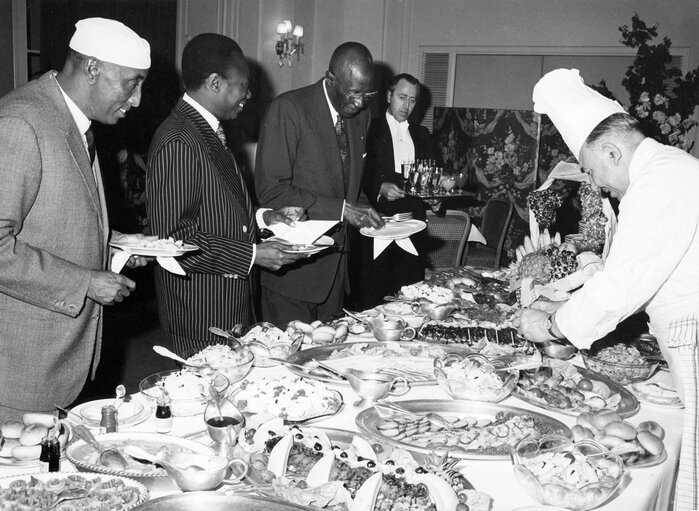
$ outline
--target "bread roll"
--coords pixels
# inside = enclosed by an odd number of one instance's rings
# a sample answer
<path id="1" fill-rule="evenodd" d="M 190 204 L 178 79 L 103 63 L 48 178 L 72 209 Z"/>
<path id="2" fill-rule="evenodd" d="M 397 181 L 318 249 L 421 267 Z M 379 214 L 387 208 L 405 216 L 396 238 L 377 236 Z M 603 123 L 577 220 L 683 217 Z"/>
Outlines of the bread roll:
<path id="1" fill-rule="evenodd" d="M 601 435 L 598 440 L 601 444 L 610 449 L 612 449 L 617 446 L 625 443 L 625 440 L 619 437 L 612 435 Z"/>
<path id="2" fill-rule="evenodd" d="M 19 439 L 22 433 L 22 431 L 25 425 L 21 422 L 17 421 L 8 421 L 0 426 L 0 431 L 4 438 L 13 439 Z"/>
<path id="3" fill-rule="evenodd" d="M 38 459 L 40 456 L 42 447 L 39 445 L 16 445 L 12 450 L 12 455 L 15 459 L 20 460 L 27 460 Z"/>
<path id="4" fill-rule="evenodd" d="M 43 426 L 49 429 L 53 427 L 58 419 L 55 415 L 51 414 L 43 413 L 25 413 L 23 416 L 23 421 L 25 425 L 36 424 Z"/>
<path id="5" fill-rule="evenodd" d="M 621 421 L 623 422 L 614 422 L 607 424 L 604 430 L 605 435 L 612 435 L 623 439 L 624 440 L 628 441 L 632 440 L 636 438 L 637 432 L 635 428 L 631 424 Z"/>
<path id="6" fill-rule="evenodd" d="M 665 431 L 663 427 L 655 421 L 645 421 L 638 424 L 637 431 L 649 431 L 659 438 L 660 440 L 664 440 L 665 435 Z"/>
<path id="7" fill-rule="evenodd" d="M 42 439 L 48 435 L 48 428 L 45 427 L 38 424 L 30 424 L 25 426 L 19 439 L 20 443 L 24 446 L 30 446 L 37 445 L 41 443 Z"/>
<path id="8" fill-rule="evenodd" d="M 4 438 L 0 444 L 0 457 L 7 458 L 12 457 L 12 449 L 16 446 L 20 445 L 19 440 L 10 438 Z"/>
<path id="9" fill-rule="evenodd" d="M 639 431 L 637 438 L 642 447 L 644 447 L 650 454 L 654 455 L 658 455 L 662 453 L 664 449 L 664 445 L 661 439 L 649 431 Z"/>
<path id="10" fill-rule="evenodd" d="M 611 410 L 605 409 L 593 415 L 590 420 L 594 426 L 600 430 L 604 430 L 607 425 L 614 422 L 620 422 L 622 419 L 620 415 L 616 412 Z"/>

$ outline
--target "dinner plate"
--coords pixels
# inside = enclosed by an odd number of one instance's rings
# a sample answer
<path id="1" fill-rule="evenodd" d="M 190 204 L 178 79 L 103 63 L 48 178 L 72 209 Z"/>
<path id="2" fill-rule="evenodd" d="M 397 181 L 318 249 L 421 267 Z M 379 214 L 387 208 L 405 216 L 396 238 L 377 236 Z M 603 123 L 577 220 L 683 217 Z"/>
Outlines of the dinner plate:
<path id="1" fill-rule="evenodd" d="M 121 403 L 116 414 L 118 427 L 126 427 L 136 425 L 142 423 L 150 416 L 151 412 L 150 407 L 144 406 L 143 402 L 137 398 L 132 398 L 130 401 Z M 80 416 L 85 424 L 91 427 L 99 427 L 101 419 L 101 410 L 103 406 L 114 404 L 114 398 L 110 398 L 87 402 L 76 406 L 71 410 Z"/>
<path id="2" fill-rule="evenodd" d="M 88 496 L 100 494 L 105 498 L 114 498 L 116 493 L 124 491 L 109 483 L 114 479 L 118 479 L 128 488 L 132 489 L 136 494 L 129 493 L 126 497 L 128 501 L 124 504 L 122 500 L 120 509 L 125 510 L 133 509 L 147 500 L 149 493 L 145 486 L 139 482 L 128 478 L 116 476 L 96 476 L 96 474 L 90 474 L 75 472 L 56 472 L 52 473 L 29 474 L 10 476 L 0 478 L 0 488 L 7 489 L 11 484 L 16 485 L 20 481 L 24 481 L 32 487 L 40 487 L 42 492 L 48 492 L 56 494 L 67 487 L 82 488 L 88 490 Z M 71 509 L 80 509 L 81 500 L 74 500 L 71 505 L 76 504 Z M 103 506 L 117 505 L 116 502 L 103 501 Z M 101 488 L 95 488 L 99 484 Z M 82 479 L 81 483 L 76 482 Z"/>
<path id="3" fill-rule="evenodd" d="M 133 459 L 122 451 L 125 445 L 134 445 L 145 449 L 152 454 L 156 453 L 162 448 L 168 449 L 167 458 L 174 455 L 191 453 L 212 456 L 216 455 L 213 450 L 202 444 L 189 439 L 154 433 L 132 432 L 118 432 L 95 435 L 95 439 L 105 447 L 118 449 L 127 460 Z M 141 478 L 167 477 L 166 472 L 160 468 L 155 468 L 150 464 L 143 464 L 135 461 L 125 469 L 121 470 L 108 468 L 99 463 L 97 451 L 83 440 L 79 439 L 71 443 L 66 450 L 66 456 L 74 465 L 83 470 L 96 472 L 124 477 Z"/>
<path id="4" fill-rule="evenodd" d="M 314 244 L 308 245 L 294 245 L 294 249 L 283 249 L 282 251 L 287 253 L 310 254 L 314 254 L 331 247 L 334 245 L 334 239 L 328 236 L 321 236 Z"/>
<path id="5" fill-rule="evenodd" d="M 360 229 L 360 233 L 365 236 L 385 240 L 395 240 L 407 238 L 411 235 L 426 229 L 426 222 L 419 220 L 407 220 L 409 221 L 393 222 L 387 222 L 381 229 L 375 229 L 371 227 L 364 227 Z"/>
<path id="6" fill-rule="evenodd" d="M 361 368 L 367 371 L 373 371 L 404 376 L 411 386 L 437 385 L 432 366 L 434 356 L 428 356 L 428 352 L 443 355 L 449 353 L 455 353 L 465 355 L 473 353 L 473 349 L 463 346 L 430 345 L 417 342 L 389 342 L 373 341 L 363 342 L 359 341 L 334 345 L 321 346 L 299 351 L 287 357 L 287 361 L 299 365 L 305 366 L 311 369 L 318 366 L 313 360 L 321 361 L 339 370 L 343 370 L 347 367 Z M 329 376 L 323 376 L 319 373 L 311 373 L 289 366 L 289 370 L 296 375 L 325 382 L 349 385 L 347 380 Z M 387 358 L 380 355 L 381 349 L 391 347 L 405 352 L 404 360 L 400 361 L 399 357 Z M 425 356 L 409 356 L 410 353 L 419 354 L 423 352 Z M 406 370 L 400 372 L 401 367 Z M 370 353 L 377 352 L 376 356 Z M 397 365 L 396 360 L 402 363 Z M 364 355 L 369 350 L 369 355 Z"/>
<path id="7" fill-rule="evenodd" d="M 111 246 L 120 249 L 129 254 L 150 257 L 175 257 L 180 256 L 188 252 L 199 250 L 199 247 L 189 244 L 184 244 L 180 247 L 176 248 L 158 248 L 144 247 L 139 244 L 122 242 L 115 241 L 117 242 L 110 242 Z"/>
<path id="8" fill-rule="evenodd" d="M 563 423 L 554 418 L 538 412 L 501 404 L 472 402 L 453 400 L 408 400 L 399 402 L 400 406 L 410 411 L 423 415 L 429 412 L 436 413 L 443 416 L 470 417 L 480 420 L 492 420 L 499 413 L 508 413 L 516 415 L 524 415 L 532 417 L 535 426 L 541 435 L 552 434 L 560 434 L 568 438 L 572 438 L 571 430 Z M 370 437 L 392 446 L 427 455 L 433 452 L 440 454 L 447 452 L 452 458 L 471 459 L 504 460 L 509 459 L 510 447 L 506 445 L 496 448 L 497 452 L 462 449 L 450 444 L 444 450 L 441 445 L 431 444 L 424 446 L 417 445 L 408 441 L 404 442 L 383 434 L 377 426 L 387 418 L 380 414 L 376 406 L 372 406 L 359 413 L 355 420 L 359 430 Z"/>

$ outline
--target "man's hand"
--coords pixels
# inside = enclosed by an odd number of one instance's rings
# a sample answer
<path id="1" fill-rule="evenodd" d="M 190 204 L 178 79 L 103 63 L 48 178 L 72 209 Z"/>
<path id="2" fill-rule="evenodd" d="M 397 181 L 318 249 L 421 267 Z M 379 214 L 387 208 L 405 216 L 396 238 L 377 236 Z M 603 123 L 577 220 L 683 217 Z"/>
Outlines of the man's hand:
<path id="1" fill-rule="evenodd" d="M 310 254 L 284 252 L 294 246 L 274 241 L 267 241 L 256 245 L 256 252 L 254 264 L 276 271 L 285 265 L 310 256 Z"/>
<path id="2" fill-rule="evenodd" d="M 278 223 L 283 223 L 293 227 L 296 221 L 303 221 L 306 217 L 306 213 L 304 208 L 300 207 L 288 206 L 290 207 L 284 207 L 274 211 L 270 210 L 263 213 L 262 216 L 265 225 L 272 225 Z"/>
<path id="3" fill-rule="evenodd" d="M 377 212 L 372 207 L 362 207 L 345 202 L 344 210 L 343 214 L 345 219 L 351 224 L 358 228 L 366 227 L 381 228 L 385 223 Z"/>
<path id="4" fill-rule="evenodd" d="M 545 325 L 550 314 L 544 311 L 525 308 L 516 313 L 512 324 L 518 329 L 518 333 L 530 341 L 537 343 L 554 340 L 555 338 L 550 335 Z"/>
<path id="5" fill-rule="evenodd" d="M 396 184 L 389 182 L 382 182 L 380 189 L 380 194 L 389 201 L 393 201 L 405 197 L 405 192 L 399 188 Z"/>
<path id="6" fill-rule="evenodd" d="M 530 308 L 536 310 L 543 311 L 549 314 L 552 314 L 560 308 L 566 302 L 562 301 L 554 302 L 546 300 L 537 300 L 531 304 Z"/>
<path id="7" fill-rule="evenodd" d="M 122 301 L 125 297 L 129 296 L 130 292 L 136 288 L 136 283 L 130 279 L 122 275 L 108 271 L 92 271 L 90 281 L 87 292 L 87 297 L 96 302 L 102 305 L 111 305 Z"/>

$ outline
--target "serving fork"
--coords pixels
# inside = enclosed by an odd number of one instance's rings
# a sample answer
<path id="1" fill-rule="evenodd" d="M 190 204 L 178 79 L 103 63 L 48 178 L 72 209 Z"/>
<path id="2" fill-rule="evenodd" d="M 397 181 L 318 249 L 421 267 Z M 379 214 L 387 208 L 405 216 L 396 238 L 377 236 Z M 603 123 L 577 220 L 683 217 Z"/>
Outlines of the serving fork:
<path id="1" fill-rule="evenodd" d="M 397 213 L 393 215 L 389 216 L 382 216 L 382 219 L 387 222 L 401 222 L 405 221 L 412 220 L 413 216 L 412 212 L 405 212 L 401 213 Z"/>

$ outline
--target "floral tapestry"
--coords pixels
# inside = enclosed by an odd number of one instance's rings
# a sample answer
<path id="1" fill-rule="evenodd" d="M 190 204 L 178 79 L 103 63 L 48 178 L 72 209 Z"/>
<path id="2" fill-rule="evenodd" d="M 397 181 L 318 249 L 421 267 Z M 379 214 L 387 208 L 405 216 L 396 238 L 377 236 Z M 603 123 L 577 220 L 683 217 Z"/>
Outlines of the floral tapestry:
<path id="1" fill-rule="evenodd" d="M 510 225 L 504 247 L 502 264 L 506 265 L 514 256 L 514 250 L 528 232 L 527 195 L 535 188 L 539 116 L 532 111 L 434 107 L 434 136 L 441 148 L 445 171 L 466 171 L 468 175 L 468 189 L 477 193 L 477 205 L 466 209 L 477 224 L 482 215 L 486 200 L 496 196 L 509 198 L 514 204 L 513 220 Z"/>
<path id="2" fill-rule="evenodd" d="M 537 167 L 537 186 L 541 185 L 546 179 L 555 166 L 561 161 L 565 161 L 570 158 L 574 158 L 572 154 L 548 116 L 536 114 L 540 119 L 540 125 L 538 149 L 539 153 Z"/>

